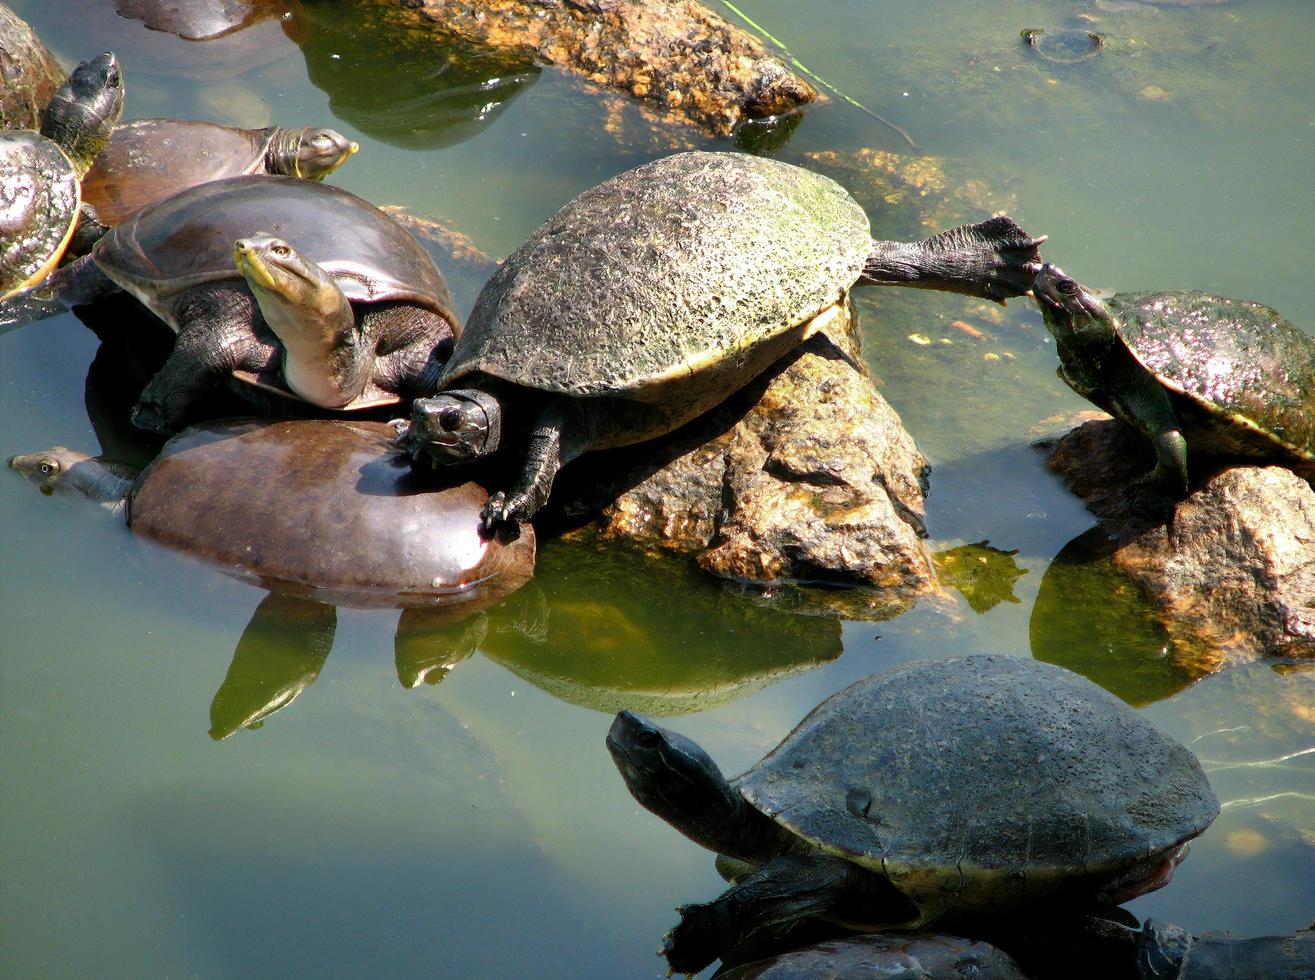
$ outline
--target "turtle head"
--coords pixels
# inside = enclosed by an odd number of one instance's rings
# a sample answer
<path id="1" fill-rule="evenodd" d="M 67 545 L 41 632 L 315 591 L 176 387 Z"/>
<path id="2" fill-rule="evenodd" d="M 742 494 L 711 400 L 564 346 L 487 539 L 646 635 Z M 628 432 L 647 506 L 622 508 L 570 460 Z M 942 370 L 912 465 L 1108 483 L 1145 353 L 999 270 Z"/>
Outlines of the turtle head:
<path id="1" fill-rule="evenodd" d="M 131 489 L 137 470 L 122 464 L 107 463 L 83 453 L 60 446 L 56 446 L 40 452 L 8 457 L 8 466 L 29 481 L 35 484 L 42 493 L 49 496 L 59 492 L 78 494 L 114 509 L 120 506 Z"/>
<path id="2" fill-rule="evenodd" d="M 622 710 L 616 717 L 606 737 L 607 747 L 631 794 L 646 809 L 667 821 L 697 842 L 724 852 L 727 848 L 719 839 L 742 805 L 739 796 L 713 761 L 694 741 L 656 725 L 632 711 Z"/>
<path id="3" fill-rule="evenodd" d="M 413 402 L 410 426 L 404 443 L 414 457 L 427 456 L 437 465 L 450 465 L 480 458 L 496 452 L 500 442 L 501 406 L 495 397 L 478 389 L 449 390 L 430 398 L 417 399 Z"/>
<path id="4" fill-rule="evenodd" d="M 1032 291 L 1048 330 L 1060 344 L 1069 344 L 1086 339 L 1111 339 L 1117 334 L 1117 321 L 1102 301 L 1058 267 L 1050 263 L 1045 263 L 1033 283 Z"/>
<path id="5" fill-rule="evenodd" d="M 311 180 L 321 180 L 342 165 L 348 158 L 359 150 L 359 145 L 333 129 L 308 127 L 294 130 L 279 130 L 270 148 L 269 169 L 274 172 Z"/>
<path id="6" fill-rule="evenodd" d="M 8 458 L 8 466 L 30 482 L 35 484 L 43 494 L 50 495 L 64 487 L 66 479 L 74 467 L 89 460 L 88 455 L 59 445 L 37 453 L 15 455 Z"/>
<path id="7" fill-rule="evenodd" d="M 60 88 L 54 93 L 43 111 L 41 133 L 61 146 L 78 170 L 79 177 L 85 176 L 96 156 L 106 144 L 122 113 L 124 101 L 124 87 L 119 61 L 111 51 L 80 63 Z"/>

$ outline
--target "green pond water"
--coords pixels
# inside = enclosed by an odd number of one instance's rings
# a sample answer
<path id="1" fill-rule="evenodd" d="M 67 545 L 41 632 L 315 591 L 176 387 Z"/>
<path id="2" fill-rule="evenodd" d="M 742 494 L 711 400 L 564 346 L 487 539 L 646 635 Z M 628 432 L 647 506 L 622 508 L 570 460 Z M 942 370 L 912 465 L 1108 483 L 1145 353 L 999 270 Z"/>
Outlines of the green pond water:
<path id="1" fill-rule="evenodd" d="M 820 700 L 868 673 L 909 661 L 980 651 L 1050 658 L 1098 680 L 1197 751 L 1225 808 L 1166 888 L 1130 903 L 1134 914 L 1249 935 L 1294 931 L 1315 914 L 1315 668 L 1259 664 L 1187 685 L 1164 661 L 1165 637 L 1131 589 L 1090 562 L 1090 516 L 1045 469 L 1029 438 L 1086 405 L 1059 383 L 1040 316 L 1022 300 L 995 314 L 970 300 L 868 294 L 860 300 L 867 360 L 934 468 L 927 517 L 936 550 L 988 539 L 1023 571 L 995 605 L 949 593 L 881 624 L 804 616 L 767 606 L 684 568 L 552 541 L 543 546 L 536 582 L 472 626 L 466 643 L 479 649 L 438 683 L 407 689 L 428 655 L 421 642 L 395 641 L 398 612 L 341 609 L 302 631 L 248 625 L 264 593 L 134 539 L 120 522 L 84 502 L 42 497 L 12 473 L 0 479 L 0 973 L 7 977 L 653 977 L 664 970 L 653 954 L 679 903 L 710 899 L 722 888 L 710 856 L 632 802 L 603 747 L 611 713 L 624 705 L 667 716 L 733 773 L 753 763 Z M 1315 22 L 1308 0 L 1246 0 L 1198 10 L 1046 0 L 837 0 L 825 3 L 744 0 L 738 5 L 832 84 L 910 132 L 922 152 L 953 159 L 952 172 L 979 180 L 1029 231 L 1051 235 L 1045 255 L 1088 284 L 1112 290 L 1193 287 L 1264 301 L 1313 330 Z M 612 174 L 686 144 L 734 148 L 685 128 L 650 128 L 635 110 L 557 72 L 465 55 L 448 58 L 374 31 L 353 4 L 304 3 L 285 31 L 269 20 L 221 43 L 227 58 L 114 15 L 108 0 L 21 0 L 15 5 L 68 65 L 112 45 L 124 61 L 128 115 L 224 116 L 249 125 L 331 123 L 363 146 L 333 181 L 366 197 L 435 216 L 502 256 L 571 196 Z M 0 336 L 0 454 L 58 444 L 145 460 L 155 445 L 132 434 L 123 401 L 83 387 L 98 341 L 76 318 L 67 315 Z M 777 156 L 797 162 L 817 152 L 908 148 L 876 120 L 834 98 L 807 113 Z M 1099 60 L 1052 69 L 1022 50 L 1020 28 L 1073 26 L 1084 13 L 1110 38 Z M 919 233 L 914 204 L 879 209 L 874 191 L 849 182 L 883 236 Z M 280 692 L 298 697 L 260 726 L 216 740 Z M 460 307 L 468 311 L 477 284 L 457 282 Z M 986 332 L 978 342 L 949 325 L 956 319 Z M 547 626 L 533 642 L 521 627 L 528 616 Z"/>

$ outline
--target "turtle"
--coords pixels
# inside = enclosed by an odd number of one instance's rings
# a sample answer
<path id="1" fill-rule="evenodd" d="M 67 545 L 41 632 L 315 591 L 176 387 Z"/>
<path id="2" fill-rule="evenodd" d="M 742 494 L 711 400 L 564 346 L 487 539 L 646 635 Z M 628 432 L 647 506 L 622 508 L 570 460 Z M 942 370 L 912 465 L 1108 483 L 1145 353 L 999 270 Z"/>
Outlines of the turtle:
<path id="1" fill-rule="evenodd" d="M 1180 927 L 1148 918 L 1137 940 L 1137 967 L 1143 980 L 1252 980 L 1257 977 L 1272 980 L 1310 980 L 1315 977 L 1315 924 L 1290 935 L 1238 938 L 1225 933 L 1206 933 L 1196 938 Z"/>
<path id="2" fill-rule="evenodd" d="M 406 443 L 417 460 L 444 465 L 480 459 L 512 442 L 525 461 L 512 487 L 494 494 L 484 515 L 487 528 L 528 520 L 547 501 L 558 468 L 588 450 L 632 444 L 666 434 L 710 409 L 841 314 L 851 286 L 857 283 L 920 286 L 1004 300 L 1027 291 L 1039 267 L 1036 240 L 1005 216 L 947 231 L 919 243 L 873 242 L 865 212 L 839 184 L 807 170 L 774 160 L 727 152 L 689 152 L 668 156 L 613 177 L 568 202 L 507 259 L 484 287 L 439 382 L 441 394 L 414 402 Z"/>
<path id="3" fill-rule="evenodd" d="M 146 386 L 132 416 L 137 426 L 166 434 L 177 431 L 196 399 L 215 381 L 231 375 L 240 391 L 265 411 L 278 411 L 278 399 L 261 398 L 261 392 L 306 402 L 323 409 L 349 412 L 389 405 L 432 391 L 460 323 L 441 273 L 427 252 L 402 226 L 369 203 L 341 188 L 284 176 L 243 175 L 197 185 L 147 207 L 102 237 L 89 254 L 55 272 L 41 292 L 70 305 L 89 302 L 122 287 L 178 333 L 175 349 L 158 374 Z"/>
<path id="4" fill-rule="evenodd" d="M 114 54 L 108 52 L 82 62 L 56 91 L 45 106 L 41 130 L 0 131 L 0 301 L 4 301 L 43 281 L 60 261 L 77 224 L 81 209 L 80 181 L 107 140 L 122 111 L 124 92 L 119 64 Z"/>
<path id="5" fill-rule="evenodd" d="M 82 182 L 83 199 L 95 209 L 97 216 L 106 226 L 118 225 L 146 206 L 192 186 L 225 177 L 246 174 L 278 174 L 320 181 L 358 151 L 359 145 L 332 129 L 311 127 L 289 129 L 275 126 L 262 129 L 239 129 L 203 121 L 151 118 L 118 126 Z"/>
<path id="6" fill-rule="evenodd" d="M 1026 46 L 1044 61 L 1057 65 L 1069 65 L 1090 61 L 1105 49 L 1106 36 L 1100 33 L 1081 29 L 1068 29 L 1049 31 L 1043 28 L 1029 27 L 1021 30 L 1020 35 Z"/>
<path id="7" fill-rule="evenodd" d="M 65 79 L 65 73 L 52 54 L 28 24 L 4 4 L 0 2 L 0 83 L 0 129 L 37 129 L 40 124 L 40 112 Z"/>
<path id="8" fill-rule="evenodd" d="M 217 421 L 189 428 L 167 442 L 155 460 L 140 471 L 62 447 L 9 458 L 8 465 L 46 493 L 79 493 L 124 516 L 134 533 L 283 594 L 356 607 L 408 607 L 461 604 L 518 586 L 532 574 L 535 550 L 533 537 L 506 543 L 481 537 L 478 514 L 488 494 L 470 481 L 435 487 L 421 480 L 392 445 L 394 432 L 386 423 L 363 420 L 313 419 L 269 420 L 242 418 Z"/>
<path id="9" fill-rule="evenodd" d="M 716 980 L 876 980 L 880 978 L 899 978 L 903 980 L 929 980 L 967 978 L 978 980 L 1026 980 L 1025 975 L 1006 953 L 985 942 L 939 933 L 885 933 L 822 942 L 800 949 L 745 963 L 717 973 Z"/>
<path id="10" fill-rule="evenodd" d="M 1060 358 L 1059 376 L 1076 392 L 1143 434 L 1155 448 L 1156 464 L 1139 482 L 1157 493 L 1179 499 L 1189 493 L 1188 448 L 1194 456 L 1272 460 L 1300 466 L 1315 461 L 1315 339 L 1303 333 L 1272 308 L 1258 303 L 1187 290 L 1118 294 L 1104 302 L 1056 266 L 1046 262 L 1036 279 L 1032 290 Z"/>
<path id="11" fill-rule="evenodd" d="M 719 853 L 735 884 L 712 903 L 685 906 L 662 951 L 675 972 L 695 972 L 741 943 L 781 934 L 808 920 L 826 920 L 856 931 L 919 929 L 939 921 L 954 925 L 1034 908 L 1112 906 L 1167 883 L 1191 839 L 1210 825 L 1220 807 L 1195 756 L 1123 703 L 1083 677 L 1049 664 L 1007 655 L 976 655 L 915 663 L 864 678 L 819 704 L 779 745 L 748 771 L 728 781 L 698 745 L 627 710 L 615 716 L 606 744 L 634 799 L 691 839 Z"/>

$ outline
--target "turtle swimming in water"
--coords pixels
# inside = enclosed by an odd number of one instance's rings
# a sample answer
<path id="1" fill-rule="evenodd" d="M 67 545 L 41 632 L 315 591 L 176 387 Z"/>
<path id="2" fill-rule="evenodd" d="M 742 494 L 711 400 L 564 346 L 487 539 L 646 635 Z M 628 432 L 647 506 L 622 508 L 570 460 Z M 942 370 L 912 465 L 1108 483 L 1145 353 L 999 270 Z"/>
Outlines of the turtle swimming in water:
<path id="1" fill-rule="evenodd" d="M 918 243 L 873 242 L 866 214 L 840 185 L 812 172 L 773 160 L 732 153 L 690 152 L 666 157 L 614 177 L 570 201 L 509 257 L 485 286 L 439 382 L 441 394 L 414 403 L 407 442 L 414 456 L 443 466 L 484 458 L 508 445 L 525 460 L 513 486 L 492 496 L 484 518 L 488 527 L 527 520 L 545 504 L 559 467 L 589 450 L 633 444 L 668 433 L 718 404 L 839 315 L 854 284 L 904 285 L 954 291 L 1003 301 L 1028 290 L 1039 266 L 1036 240 L 1005 216 L 948 231 Z"/>
<path id="2" fill-rule="evenodd" d="M 81 214 L 81 180 L 108 139 L 122 111 L 124 94 L 122 77 L 116 55 L 108 52 L 81 63 L 51 97 L 43 113 L 40 132 L 25 130 L 0 132 L 0 302 L 42 282 L 62 259 Z"/>
<path id="3" fill-rule="evenodd" d="M 777 937 L 804 919 L 822 919 L 858 931 L 920 928 L 937 921 L 961 922 L 1004 915 L 1025 907 L 1089 909 L 1093 905 L 1113 906 L 1167 883 L 1188 842 L 1217 816 L 1219 805 L 1195 756 L 1119 700 L 1075 673 L 1030 659 L 985 655 L 915 663 L 863 679 L 821 703 L 760 763 L 729 781 L 696 743 L 623 710 L 606 736 L 609 750 L 635 800 L 696 842 L 751 870 L 712 903 L 686 906 L 663 951 L 674 972 L 695 972 L 745 941 Z"/>
<path id="4" fill-rule="evenodd" d="M 250 174 L 278 174 L 320 181 L 358 151 L 359 145 L 332 129 L 311 127 L 295 128 L 238 129 L 204 121 L 152 118 L 118 126 L 84 178 L 82 188 L 84 200 L 92 206 L 105 226 L 118 225 L 146 206 L 194 186 L 221 178 Z"/>
<path id="5" fill-rule="evenodd" d="M 69 305 L 90 302 L 120 288 L 129 292 L 178 333 L 175 348 L 158 375 L 145 387 L 132 418 L 140 427 L 167 433 L 179 428 L 192 404 L 218 379 L 235 377 L 238 391 L 269 411 L 267 392 L 341 412 L 390 405 L 432 392 L 460 324 L 445 283 L 429 254 L 399 223 L 357 196 L 333 186 L 287 177 L 247 175 L 205 183 L 147 207 L 100 239 L 90 253 L 54 273 L 43 291 Z"/>
<path id="6" fill-rule="evenodd" d="M 1189 491 L 1188 452 L 1204 457 L 1262 459 L 1308 463 L 1315 461 L 1315 342 L 1267 305 L 1192 291 L 1125 293 L 1103 301 L 1049 262 L 1037 276 L 1032 292 L 1056 345 L 1061 364 L 1057 373 L 1073 390 L 1143 434 L 1154 446 L 1157 462 L 1143 480 L 1151 488 L 1181 498 Z"/>
<path id="7" fill-rule="evenodd" d="M 1106 36 L 1101 33 L 1078 29 L 1070 29 L 1051 31 L 1042 28 L 1030 27 L 1020 31 L 1020 36 L 1027 47 L 1043 60 L 1056 65 L 1068 65 L 1081 63 L 1093 59 L 1105 49 Z"/>

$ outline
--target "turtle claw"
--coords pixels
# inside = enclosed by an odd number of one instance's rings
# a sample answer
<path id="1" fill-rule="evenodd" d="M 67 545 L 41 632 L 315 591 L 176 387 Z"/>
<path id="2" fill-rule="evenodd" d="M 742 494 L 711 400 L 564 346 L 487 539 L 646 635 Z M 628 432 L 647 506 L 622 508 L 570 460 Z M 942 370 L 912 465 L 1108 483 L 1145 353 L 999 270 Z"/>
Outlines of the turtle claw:
<path id="1" fill-rule="evenodd" d="M 163 413 L 161 407 L 146 401 L 141 401 L 133 409 L 131 415 L 131 421 L 137 428 L 163 435 L 172 435 L 176 430 L 176 426 L 172 424 Z"/>

